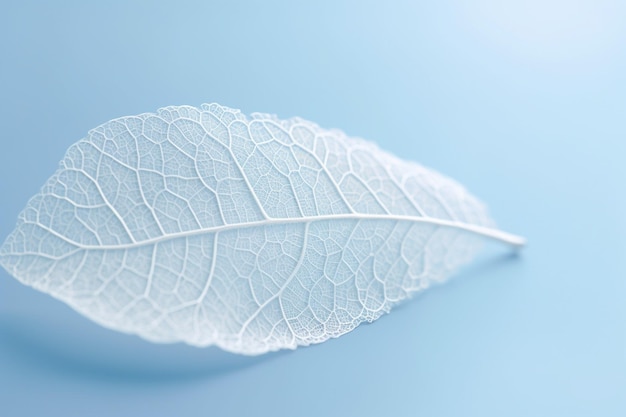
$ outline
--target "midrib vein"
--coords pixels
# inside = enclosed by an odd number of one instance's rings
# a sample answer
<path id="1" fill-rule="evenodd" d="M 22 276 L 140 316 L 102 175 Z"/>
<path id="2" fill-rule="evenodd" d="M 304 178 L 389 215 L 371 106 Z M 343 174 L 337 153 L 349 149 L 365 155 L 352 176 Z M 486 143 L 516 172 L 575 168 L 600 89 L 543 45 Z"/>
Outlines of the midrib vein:
<path id="1" fill-rule="evenodd" d="M 345 213 L 347 214 L 338 214 L 315 216 L 309 216 L 289 218 L 271 218 L 245 223 L 238 223 L 228 224 L 188 231 L 173 233 L 137 242 L 115 245 L 84 245 L 71 241 L 67 241 L 81 249 L 94 250 L 114 250 L 127 249 L 154 244 L 169 240 L 205 234 L 216 233 L 231 230 L 286 224 L 309 223 L 324 221 L 361 220 L 396 221 L 401 222 L 420 223 L 452 228 L 469 232 L 519 248 L 525 245 L 526 240 L 522 237 L 495 229 L 451 220 L 440 219 L 429 217 L 383 214 Z"/>

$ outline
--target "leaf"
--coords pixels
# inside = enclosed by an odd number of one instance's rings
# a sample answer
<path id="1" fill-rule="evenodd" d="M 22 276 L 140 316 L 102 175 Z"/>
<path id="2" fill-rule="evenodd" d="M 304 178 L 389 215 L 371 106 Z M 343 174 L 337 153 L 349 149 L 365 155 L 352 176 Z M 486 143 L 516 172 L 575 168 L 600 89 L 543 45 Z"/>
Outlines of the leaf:
<path id="1" fill-rule="evenodd" d="M 60 299 L 84 315 L 109 328 L 138 335 L 154 342 L 184 342 L 198 346 L 216 345 L 228 351 L 255 354 L 316 343 L 345 334 L 364 321 L 371 322 L 403 300 L 444 278 L 474 255 L 485 237 L 520 246 L 524 240 L 493 229 L 484 205 L 454 181 L 414 163 L 402 161 L 362 139 L 351 138 L 337 130 L 326 130 L 299 118 L 280 120 L 271 115 L 254 114 L 249 119 L 238 111 L 212 103 L 198 108 L 186 106 L 165 108 L 156 112 L 112 120 L 89 132 L 88 137 L 70 147 L 59 168 L 20 214 L 17 226 L 0 249 L 0 263 L 21 282 Z"/>

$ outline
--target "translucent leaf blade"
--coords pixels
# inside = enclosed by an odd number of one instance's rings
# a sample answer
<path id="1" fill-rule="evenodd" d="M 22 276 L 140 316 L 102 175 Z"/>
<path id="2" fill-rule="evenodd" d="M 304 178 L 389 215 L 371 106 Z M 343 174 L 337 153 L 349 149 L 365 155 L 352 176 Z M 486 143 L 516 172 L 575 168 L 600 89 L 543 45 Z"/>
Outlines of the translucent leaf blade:
<path id="1" fill-rule="evenodd" d="M 483 236 L 498 238 L 484 205 L 457 183 L 433 171 L 390 155 L 371 143 L 300 119 L 280 120 L 273 116 L 255 113 L 250 119 L 236 110 L 210 103 L 199 108 L 187 106 L 163 108 L 156 113 L 115 119 L 92 130 L 86 138 L 71 146 L 57 171 L 21 213 L 16 228 L 0 249 L 0 263 L 20 281 L 57 297 L 100 324 L 158 342 L 182 341 L 197 346 L 217 345 L 233 352 L 253 354 L 317 343 L 347 333 L 364 321 L 373 321 L 397 303 L 443 279 L 478 250 Z"/>

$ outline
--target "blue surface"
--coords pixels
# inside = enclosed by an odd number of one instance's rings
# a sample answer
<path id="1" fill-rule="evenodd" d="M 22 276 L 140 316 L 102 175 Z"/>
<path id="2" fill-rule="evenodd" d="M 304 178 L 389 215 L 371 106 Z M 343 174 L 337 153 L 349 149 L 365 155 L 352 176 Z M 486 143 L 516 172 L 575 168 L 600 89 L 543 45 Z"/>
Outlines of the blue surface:
<path id="1" fill-rule="evenodd" d="M 0 240 L 12 230 L 19 211 L 50 175 L 66 149 L 91 128 L 114 117 L 152 111 L 164 105 L 215 102 L 249 111 L 273 112 L 283 117 L 296 115 L 376 141 L 384 148 L 453 176 L 488 203 L 501 228 L 527 236 L 530 244 L 520 258 L 510 257 L 503 248 L 489 247 L 480 259 L 445 285 L 432 289 L 373 324 L 313 348 L 246 359 L 211 349 L 152 345 L 137 338 L 102 329 L 51 298 L 23 286 L 2 271 L 0 275 L 0 416 L 360 415 L 365 416 L 626 416 L 626 195 L 626 33 L 623 1 L 564 1 L 388 2 L 264 2 L 181 2 L 132 2 L 62 2 L 53 6 L 25 1 L 4 5 L 0 23 L 0 123 L 2 127 L 0 161 Z"/>

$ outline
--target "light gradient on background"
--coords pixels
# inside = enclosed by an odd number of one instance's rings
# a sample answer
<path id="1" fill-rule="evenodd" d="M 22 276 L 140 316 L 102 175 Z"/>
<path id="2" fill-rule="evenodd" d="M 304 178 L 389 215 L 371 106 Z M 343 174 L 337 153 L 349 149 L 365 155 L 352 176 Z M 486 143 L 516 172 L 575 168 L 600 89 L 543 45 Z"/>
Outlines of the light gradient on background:
<path id="1" fill-rule="evenodd" d="M 114 117 L 152 111 L 166 105 L 214 102 L 248 111 L 273 112 L 284 118 L 297 115 L 377 142 L 382 148 L 455 177 L 489 205 L 501 228 L 527 236 L 530 243 L 520 258 L 507 257 L 504 249 L 490 246 L 482 257 L 444 286 L 432 289 L 375 323 L 318 346 L 256 359 L 182 346 L 160 346 L 100 328 L 49 297 L 19 284 L 4 271 L 0 271 L 0 415 L 47 416 L 293 415 L 428 416 L 622 416 L 626 414 L 626 228 L 624 184 L 626 177 L 626 8 L 621 1 L 474 1 L 424 2 L 121 2 L 15 2 L 4 6 L 0 21 L 0 143 L 0 240 L 12 230 L 19 211 L 55 169 L 65 150 L 91 128 Z"/>

